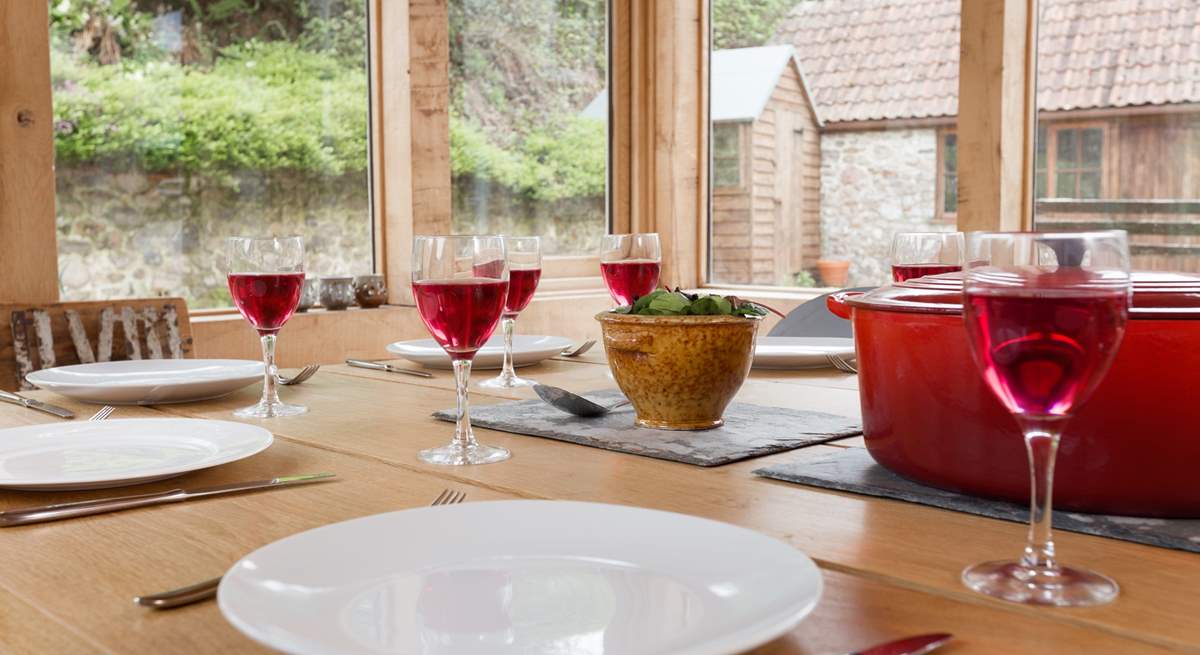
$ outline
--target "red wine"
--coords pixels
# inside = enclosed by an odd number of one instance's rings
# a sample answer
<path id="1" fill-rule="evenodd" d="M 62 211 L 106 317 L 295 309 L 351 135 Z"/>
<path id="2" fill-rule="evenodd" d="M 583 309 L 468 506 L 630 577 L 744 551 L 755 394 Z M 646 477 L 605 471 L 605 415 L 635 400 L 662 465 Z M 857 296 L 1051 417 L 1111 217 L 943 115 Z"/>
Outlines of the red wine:
<path id="1" fill-rule="evenodd" d="M 1127 295 L 1124 290 L 1094 289 L 1050 289 L 1035 286 L 1016 289 L 984 289 L 967 292 L 964 307 L 968 334 L 988 385 L 1012 413 L 1037 417 L 1068 416 L 1076 405 L 1085 401 L 1105 374 L 1123 335 L 1127 316 Z"/>
<path id="2" fill-rule="evenodd" d="M 294 313 L 298 305 L 305 278 L 304 273 L 239 273 L 228 275 L 228 286 L 234 303 L 244 317 L 263 335 L 276 334 Z"/>
<path id="3" fill-rule="evenodd" d="M 611 295 L 619 305 L 630 305 L 639 297 L 649 294 L 657 287 L 660 273 L 660 263 L 655 261 L 638 260 L 601 262 L 601 273 Z"/>
<path id="4" fill-rule="evenodd" d="M 508 290 L 508 281 L 487 278 L 471 278 L 450 280 L 413 282 L 413 290 L 420 316 L 434 338 L 453 359 L 472 359 L 477 351 L 493 333 L 501 316 Z"/>
<path id="5" fill-rule="evenodd" d="M 909 279 L 931 275 L 961 271 L 962 269 L 961 265 L 947 264 L 901 264 L 903 265 L 892 265 L 892 273 L 894 282 L 902 282 Z"/>
<path id="6" fill-rule="evenodd" d="M 515 316 L 528 306 L 534 294 L 541 276 L 541 268 L 536 269 L 510 269 L 509 287 L 504 310 L 504 316 Z"/>

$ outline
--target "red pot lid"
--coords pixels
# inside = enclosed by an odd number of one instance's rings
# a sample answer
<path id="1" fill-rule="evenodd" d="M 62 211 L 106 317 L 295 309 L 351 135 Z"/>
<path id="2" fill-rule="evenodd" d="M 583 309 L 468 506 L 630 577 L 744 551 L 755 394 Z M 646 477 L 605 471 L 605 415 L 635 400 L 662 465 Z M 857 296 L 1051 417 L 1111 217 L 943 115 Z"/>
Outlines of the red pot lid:
<path id="1" fill-rule="evenodd" d="M 854 307 L 890 311 L 945 314 L 961 314 L 962 272 L 955 272 L 917 278 L 881 287 L 861 295 L 848 298 L 847 303 Z M 1131 312 L 1131 318 L 1200 318 L 1200 274 L 1147 271 L 1137 271 L 1132 274 L 1134 291 Z"/>

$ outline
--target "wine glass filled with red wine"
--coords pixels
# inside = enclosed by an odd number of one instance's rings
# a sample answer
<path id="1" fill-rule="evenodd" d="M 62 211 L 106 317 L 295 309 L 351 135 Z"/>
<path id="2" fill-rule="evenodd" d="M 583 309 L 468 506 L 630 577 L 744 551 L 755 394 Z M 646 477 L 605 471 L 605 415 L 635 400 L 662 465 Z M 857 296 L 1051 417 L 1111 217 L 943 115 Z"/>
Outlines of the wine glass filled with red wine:
<path id="1" fill-rule="evenodd" d="M 276 385 L 275 347 L 277 333 L 291 317 L 298 306 L 304 282 L 303 262 L 304 258 L 304 245 L 301 236 L 256 238 L 236 237 L 227 240 L 227 282 L 234 303 L 242 315 L 260 333 L 265 367 L 263 394 L 258 404 L 235 411 L 235 416 L 246 418 L 267 418 L 297 415 L 308 411 L 304 406 L 285 403 L 279 400 Z"/>
<path id="2" fill-rule="evenodd" d="M 1031 469 L 1031 524 L 1025 550 L 1019 560 L 987 562 L 966 568 L 961 575 L 965 584 L 976 591 L 1020 603 L 1062 606 L 1087 606 L 1110 602 L 1118 595 L 1118 586 L 1112 579 L 1095 572 L 1063 566 L 1057 560 L 1051 529 L 1054 462 L 1060 438 L 1077 408 L 1087 401 L 1110 367 L 1125 331 L 1131 292 L 1127 238 L 1123 230 L 1087 233 L 971 233 L 970 252 L 982 255 L 967 264 L 964 291 L 964 318 L 971 350 L 987 385 L 1015 418 L 1026 443 Z M 1080 446 L 1072 455 L 1086 457 L 1086 448 Z"/>
<path id="3" fill-rule="evenodd" d="M 446 446 L 422 450 L 417 456 L 426 463 L 448 465 L 483 464 L 503 461 L 511 456 L 507 449 L 477 444 L 470 424 L 468 386 L 472 361 L 476 353 L 492 335 L 504 311 L 509 288 L 509 270 L 504 239 L 498 236 L 419 236 L 415 238 L 412 262 L 412 287 L 419 315 L 434 338 L 451 358 L 457 387 L 457 422 L 452 442 Z"/>
<path id="4" fill-rule="evenodd" d="M 532 386 L 534 382 L 520 378 L 515 373 L 512 354 L 514 329 L 519 313 L 526 308 L 532 299 L 542 273 L 541 244 L 539 237 L 504 237 L 509 269 L 509 286 L 501 321 L 504 340 L 504 355 L 502 372 L 496 377 L 481 383 L 481 387 L 508 389 L 525 386 Z"/>
<path id="5" fill-rule="evenodd" d="M 891 250 L 892 274 L 894 282 L 902 282 L 908 279 L 937 274 L 961 271 L 964 263 L 964 237 L 962 232 L 902 232 L 894 235 Z"/>
<path id="6" fill-rule="evenodd" d="M 631 304 L 639 297 L 649 294 L 657 288 L 660 276 L 661 256 L 659 237 L 657 233 L 607 235 L 603 237 L 600 256 L 602 278 L 615 302 L 622 306 Z"/>

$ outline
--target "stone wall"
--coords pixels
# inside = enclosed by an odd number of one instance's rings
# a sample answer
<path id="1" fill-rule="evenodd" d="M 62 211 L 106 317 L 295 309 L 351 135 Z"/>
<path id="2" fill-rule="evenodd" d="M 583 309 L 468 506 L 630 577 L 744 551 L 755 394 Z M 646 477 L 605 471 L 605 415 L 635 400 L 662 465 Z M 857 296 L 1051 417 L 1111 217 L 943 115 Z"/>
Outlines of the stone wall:
<path id="1" fill-rule="evenodd" d="M 851 132 L 825 131 L 821 138 L 821 222 L 823 259 L 850 259 L 850 286 L 882 285 L 890 280 L 889 251 L 893 233 L 905 231 L 954 231 L 954 222 L 945 222 L 936 216 L 937 132 L 933 129 L 899 129 Z"/>
<path id="2" fill-rule="evenodd" d="M 241 235 L 302 235 L 306 243 L 306 269 L 313 275 L 358 274 L 371 272 L 373 254 L 367 178 L 365 174 L 316 179 L 308 176 L 252 173 L 225 178 L 108 172 L 100 168 L 59 167 L 56 172 L 59 274 L 63 301 L 177 295 L 187 298 L 190 309 L 229 305 L 224 266 L 224 238 Z"/>

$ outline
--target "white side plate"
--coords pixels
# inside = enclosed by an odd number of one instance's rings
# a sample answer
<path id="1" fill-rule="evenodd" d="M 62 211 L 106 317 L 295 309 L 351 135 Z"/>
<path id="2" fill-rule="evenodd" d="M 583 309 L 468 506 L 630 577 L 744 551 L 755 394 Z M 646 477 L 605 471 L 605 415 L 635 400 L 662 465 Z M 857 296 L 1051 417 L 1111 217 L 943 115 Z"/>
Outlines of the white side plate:
<path id="1" fill-rule="evenodd" d="M 565 337 L 524 335 L 514 335 L 513 352 L 514 366 L 521 367 L 536 364 L 543 360 L 560 354 L 566 348 L 575 344 Z M 434 339 L 423 339 L 419 340 L 397 342 L 387 345 L 387 351 L 414 362 L 431 368 L 448 369 L 452 368 L 450 358 Z M 503 335 L 493 335 L 477 353 L 473 362 L 473 369 L 501 369 L 503 361 Z"/>
<path id="2" fill-rule="evenodd" d="M 850 360 L 855 358 L 854 339 L 842 338 L 810 337 L 778 337 L 764 336 L 757 339 L 754 356 L 753 368 L 762 369 L 797 369 L 828 368 L 832 367 L 827 358 L 827 354 L 833 353 Z"/>
<path id="3" fill-rule="evenodd" d="M 0 430 L 0 488 L 32 490 L 63 490 L 94 489 L 135 484 L 157 480 L 246 458 L 268 448 L 273 440 L 271 433 L 260 427 L 227 421 L 163 418 L 159 419 L 113 419 L 102 421 L 55 422 Z"/>
<path id="4" fill-rule="evenodd" d="M 160 359 L 105 362 L 58 367 L 36 371 L 27 375 L 26 379 L 34 385 L 84 402 L 119 405 L 179 403 L 215 398 L 262 380 L 263 362 L 248 360 L 199 359 Z"/>
<path id="5" fill-rule="evenodd" d="M 218 592 L 219 609 L 234 626 L 262 644 L 287 652 L 305 655 L 429 654 L 444 655 L 650 655 L 718 655 L 748 650 L 788 631 L 814 608 L 822 592 L 822 577 L 810 558 L 787 544 L 740 527 L 684 515 L 623 506 L 557 501 L 498 501 L 425 508 L 375 515 L 313 529 L 270 544 L 244 557 L 225 574 Z"/>

